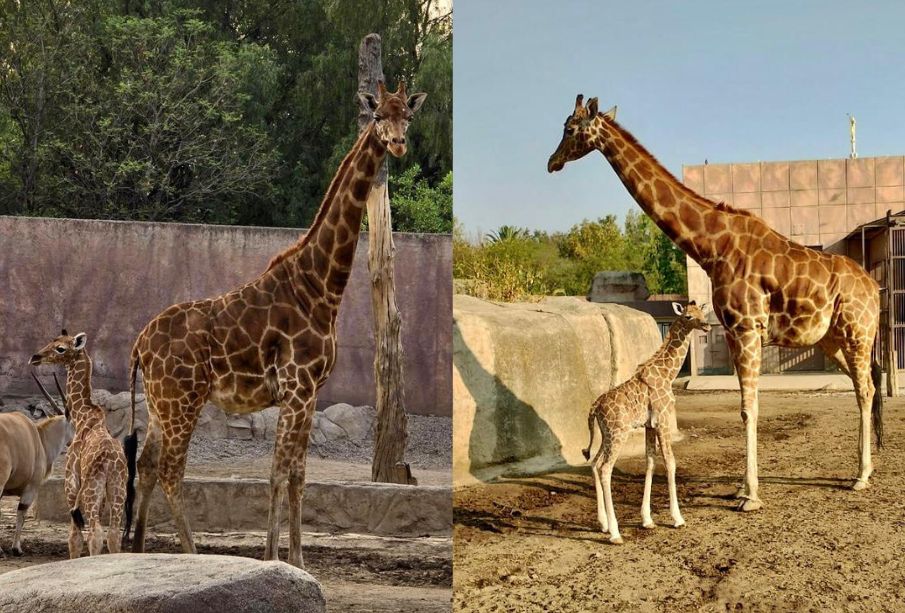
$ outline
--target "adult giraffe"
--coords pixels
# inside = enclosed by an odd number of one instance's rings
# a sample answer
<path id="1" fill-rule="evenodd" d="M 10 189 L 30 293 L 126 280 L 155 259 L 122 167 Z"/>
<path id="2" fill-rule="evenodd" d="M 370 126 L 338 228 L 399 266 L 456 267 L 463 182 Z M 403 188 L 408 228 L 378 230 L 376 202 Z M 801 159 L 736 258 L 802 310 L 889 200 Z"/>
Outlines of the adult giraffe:
<path id="1" fill-rule="evenodd" d="M 373 117 L 339 167 L 310 229 L 299 242 L 274 258 L 259 278 L 219 297 L 173 305 L 153 319 L 138 336 L 131 354 L 133 413 L 136 371 L 142 369 L 150 416 L 146 441 L 138 464 L 140 500 L 132 551 L 143 552 L 150 495 L 158 479 L 169 503 L 185 553 L 196 552 L 183 507 L 182 483 L 190 438 L 204 404 L 209 400 L 231 413 L 249 413 L 277 404 L 280 409 L 270 481 L 270 502 L 265 560 L 278 559 L 280 512 L 284 489 L 288 481 L 290 522 L 289 563 L 302 568 L 301 537 L 301 509 L 307 447 L 317 392 L 334 368 L 337 312 L 351 271 L 366 200 L 387 152 L 398 158 L 405 154 L 408 123 L 423 103 L 426 93 L 407 96 L 404 83 L 392 94 L 379 82 L 377 95 L 359 94 L 362 104 Z"/>
<path id="2" fill-rule="evenodd" d="M 879 368 L 872 375 L 871 352 L 878 327 L 879 291 L 877 283 L 857 264 L 847 257 L 819 252 L 790 241 L 753 214 L 708 200 L 680 183 L 631 134 L 615 122 L 615 108 L 600 114 L 596 97 L 583 106 L 583 96 L 578 95 L 573 113 L 566 119 L 562 141 L 547 163 L 550 173 L 596 149 L 605 156 L 640 207 L 683 251 L 700 264 L 712 282 L 714 310 L 724 328 L 741 387 L 741 415 L 746 427 L 746 466 L 744 482 L 737 495 L 741 499 L 740 510 L 754 511 L 763 505 L 758 495 L 757 449 L 758 382 L 763 344 L 790 347 L 818 345 L 852 378 L 860 411 L 859 450 L 860 466 L 853 490 L 865 489 L 873 469 L 870 445 L 872 407 L 878 446 L 882 444 L 881 394 L 874 395 L 878 382 Z"/>

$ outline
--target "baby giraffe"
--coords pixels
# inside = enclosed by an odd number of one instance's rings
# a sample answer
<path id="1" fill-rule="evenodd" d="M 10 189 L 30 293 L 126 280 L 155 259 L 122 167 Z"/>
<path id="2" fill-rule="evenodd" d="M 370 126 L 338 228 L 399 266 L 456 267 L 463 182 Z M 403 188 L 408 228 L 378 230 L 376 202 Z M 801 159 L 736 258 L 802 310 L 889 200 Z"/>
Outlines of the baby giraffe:
<path id="1" fill-rule="evenodd" d="M 685 524 L 679 509 L 675 483 L 675 462 L 671 447 L 670 430 L 671 418 L 675 411 L 675 400 L 671 387 L 687 355 L 692 331 L 697 329 L 707 332 L 710 328 L 705 317 L 705 306 L 698 307 L 692 300 L 684 309 L 679 303 L 673 303 L 673 309 L 679 317 L 673 322 L 663 343 L 653 356 L 640 366 L 630 379 L 600 396 L 592 406 L 588 419 L 590 442 L 588 448 L 582 450 L 585 458 L 589 460 L 594 438 L 595 420 L 601 432 L 602 444 L 592 463 L 598 507 L 598 517 L 603 533 L 609 532 L 612 544 L 623 544 L 614 510 L 611 489 L 611 475 L 621 447 L 633 429 L 645 426 L 647 464 L 641 514 L 643 528 L 654 528 L 650 507 L 650 497 L 656 444 L 658 440 L 666 466 L 670 501 L 670 510 L 675 528 Z"/>
<path id="2" fill-rule="evenodd" d="M 107 533 L 107 544 L 110 553 L 117 553 L 121 550 L 123 510 L 128 496 L 134 496 L 134 492 L 127 492 L 127 465 L 124 450 L 107 429 L 104 410 L 91 401 L 91 381 L 92 363 L 85 349 L 87 337 L 84 332 L 70 337 L 64 329 L 61 334 L 31 358 L 30 364 L 63 364 L 67 370 L 67 407 L 75 433 L 66 458 L 64 487 L 72 519 L 68 543 L 70 558 L 80 557 L 83 544 L 82 532 L 87 519 L 89 556 L 102 553 L 104 536 L 101 518 L 105 502 L 110 508 L 110 521 Z M 125 441 L 125 445 L 137 443 L 133 436 Z"/>

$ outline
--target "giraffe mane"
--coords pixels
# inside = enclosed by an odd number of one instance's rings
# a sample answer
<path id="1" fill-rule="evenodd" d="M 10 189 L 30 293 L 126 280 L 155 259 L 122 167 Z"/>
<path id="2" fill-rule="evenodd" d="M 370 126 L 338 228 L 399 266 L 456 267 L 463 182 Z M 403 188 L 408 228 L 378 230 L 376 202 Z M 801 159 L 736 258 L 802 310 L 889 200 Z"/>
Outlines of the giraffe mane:
<path id="1" fill-rule="evenodd" d="M 342 179 L 345 175 L 344 171 L 351 163 L 353 157 L 358 151 L 362 141 L 369 136 L 375 123 L 373 119 L 368 126 L 361 132 L 355 144 L 346 155 L 340 164 L 319 207 L 313 222 L 304 234 L 302 234 L 297 242 L 272 258 L 269 263 L 265 272 L 270 271 L 282 262 L 296 254 L 305 247 L 318 228 L 323 224 L 329 208 L 328 204 L 336 195 L 339 190 Z"/>
<path id="2" fill-rule="evenodd" d="M 623 127 L 614 119 L 608 118 L 602 112 L 598 114 L 603 120 L 616 126 L 623 137 L 629 144 L 637 148 L 640 154 L 647 157 L 659 168 L 678 185 L 680 190 L 706 204 L 722 212 L 730 214 L 737 214 L 746 216 L 755 217 L 750 211 L 734 207 L 728 204 L 723 201 L 717 202 L 702 195 L 687 186 L 681 181 L 667 168 L 630 132 Z"/>

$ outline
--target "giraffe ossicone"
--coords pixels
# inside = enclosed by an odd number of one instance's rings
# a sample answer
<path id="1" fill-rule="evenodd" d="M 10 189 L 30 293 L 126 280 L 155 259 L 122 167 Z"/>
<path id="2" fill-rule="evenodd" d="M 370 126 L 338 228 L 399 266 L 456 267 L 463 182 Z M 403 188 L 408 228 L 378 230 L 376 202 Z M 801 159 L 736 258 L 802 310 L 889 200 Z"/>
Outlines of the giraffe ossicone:
<path id="1" fill-rule="evenodd" d="M 860 417 L 858 433 L 859 469 L 852 489 L 864 489 L 873 470 L 870 447 L 872 424 L 878 447 L 882 446 L 882 397 L 876 392 L 881 370 L 870 360 L 879 322 L 879 285 L 861 266 L 847 257 L 814 250 L 789 240 L 752 213 L 706 199 L 680 182 L 609 114 L 598 113 L 596 98 L 583 107 L 581 94 L 571 115 L 566 119 L 560 144 L 547 162 L 548 172 L 554 172 L 596 150 L 601 152 L 641 208 L 672 241 L 703 268 L 712 283 L 714 313 L 723 327 L 741 387 L 741 414 L 746 430 L 746 465 L 739 510 L 748 511 L 760 508 L 757 462 L 758 381 L 764 344 L 798 348 L 817 344 L 853 381 Z"/>
<path id="2" fill-rule="evenodd" d="M 131 353 L 133 416 L 136 371 L 142 371 L 149 413 L 146 441 L 138 464 L 140 498 L 132 551 L 143 552 L 151 493 L 159 479 L 175 521 L 183 551 L 194 554 L 195 546 L 185 513 L 182 486 L 189 441 L 205 402 L 211 401 L 230 413 L 250 413 L 277 404 L 280 408 L 270 480 L 270 506 L 264 559 L 278 559 L 280 514 L 284 493 L 289 497 L 289 563 L 302 568 L 301 536 L 302 502 L 307 448 L 316 402 L 316 393 L 330 375 L 336 359 L 336 317 L 350 275 L 367 198 L 388 153 L 399 158 L 406 153 L 406 133 L 410 120 L 423 104 L 426 93 L 407 94 L 404 82 L 395 93 L 388 91 L 381 80 L 376 95 L 362 94 L 358 99 L 372 118 L 340 165 L 308 232 L 294 245 L 272 259 L 267 269 L 253 281 L 217 297 L 173 305 L 152 319 L 139 334 Z"/>

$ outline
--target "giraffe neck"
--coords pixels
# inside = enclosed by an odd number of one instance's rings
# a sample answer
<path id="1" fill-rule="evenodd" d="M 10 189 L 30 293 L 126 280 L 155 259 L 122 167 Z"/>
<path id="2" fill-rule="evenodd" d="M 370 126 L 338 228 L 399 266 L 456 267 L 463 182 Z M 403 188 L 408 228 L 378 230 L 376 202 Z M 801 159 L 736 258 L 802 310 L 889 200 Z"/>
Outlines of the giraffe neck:
<path id="1" fill-rule="evenodd" d="M 67 367 L 67 383 L 66 387 L 67 401 L 69 405 L 70 418 L 77 432 L 93 425 L 99 420 L 104 421 L 103 411 L 91 401 L 91 387 L 92 365 L 91 359 L 85 351 L 81 351 L 78 355 Z"/>
<path id="2" fill-rule="evenodd" d="M 631 134 L 614 121 L 599 115 L 593 120 L 598 128 L 591 142 L 607 159 L 629 192 L 644 211 L 666 235 L 686 253 L 703 266 L 720 255 L 706 228 L 719 222 L 719 226 L 725 227 L 725 220 L 715 218 L 729 215 L 724 211 L 717 210 L 711 203 L 682 184 L 645 149 Z"/>
<path id="3" fill-rule="evenodd" d="M 650 364 L 665 369 L 667 381 L 671 382 L 678 375 L 689 348 L 691 337 L 691 329 L 686 327 L 679 318 L 670 327 L 665 340 Z"/>
<path id="4" fill-rule="evenodd" d="M 274 258 L 268 269 L 284 264 L 296 288 L 324 297 L 329 304 L 337 308 L 351 272 L 367 199 L 386 155 L 386 149 L 376 134 L 375 125 L 372 121 L 361 134 L 338 168 L 311 227 L 296 245 Z"/>

